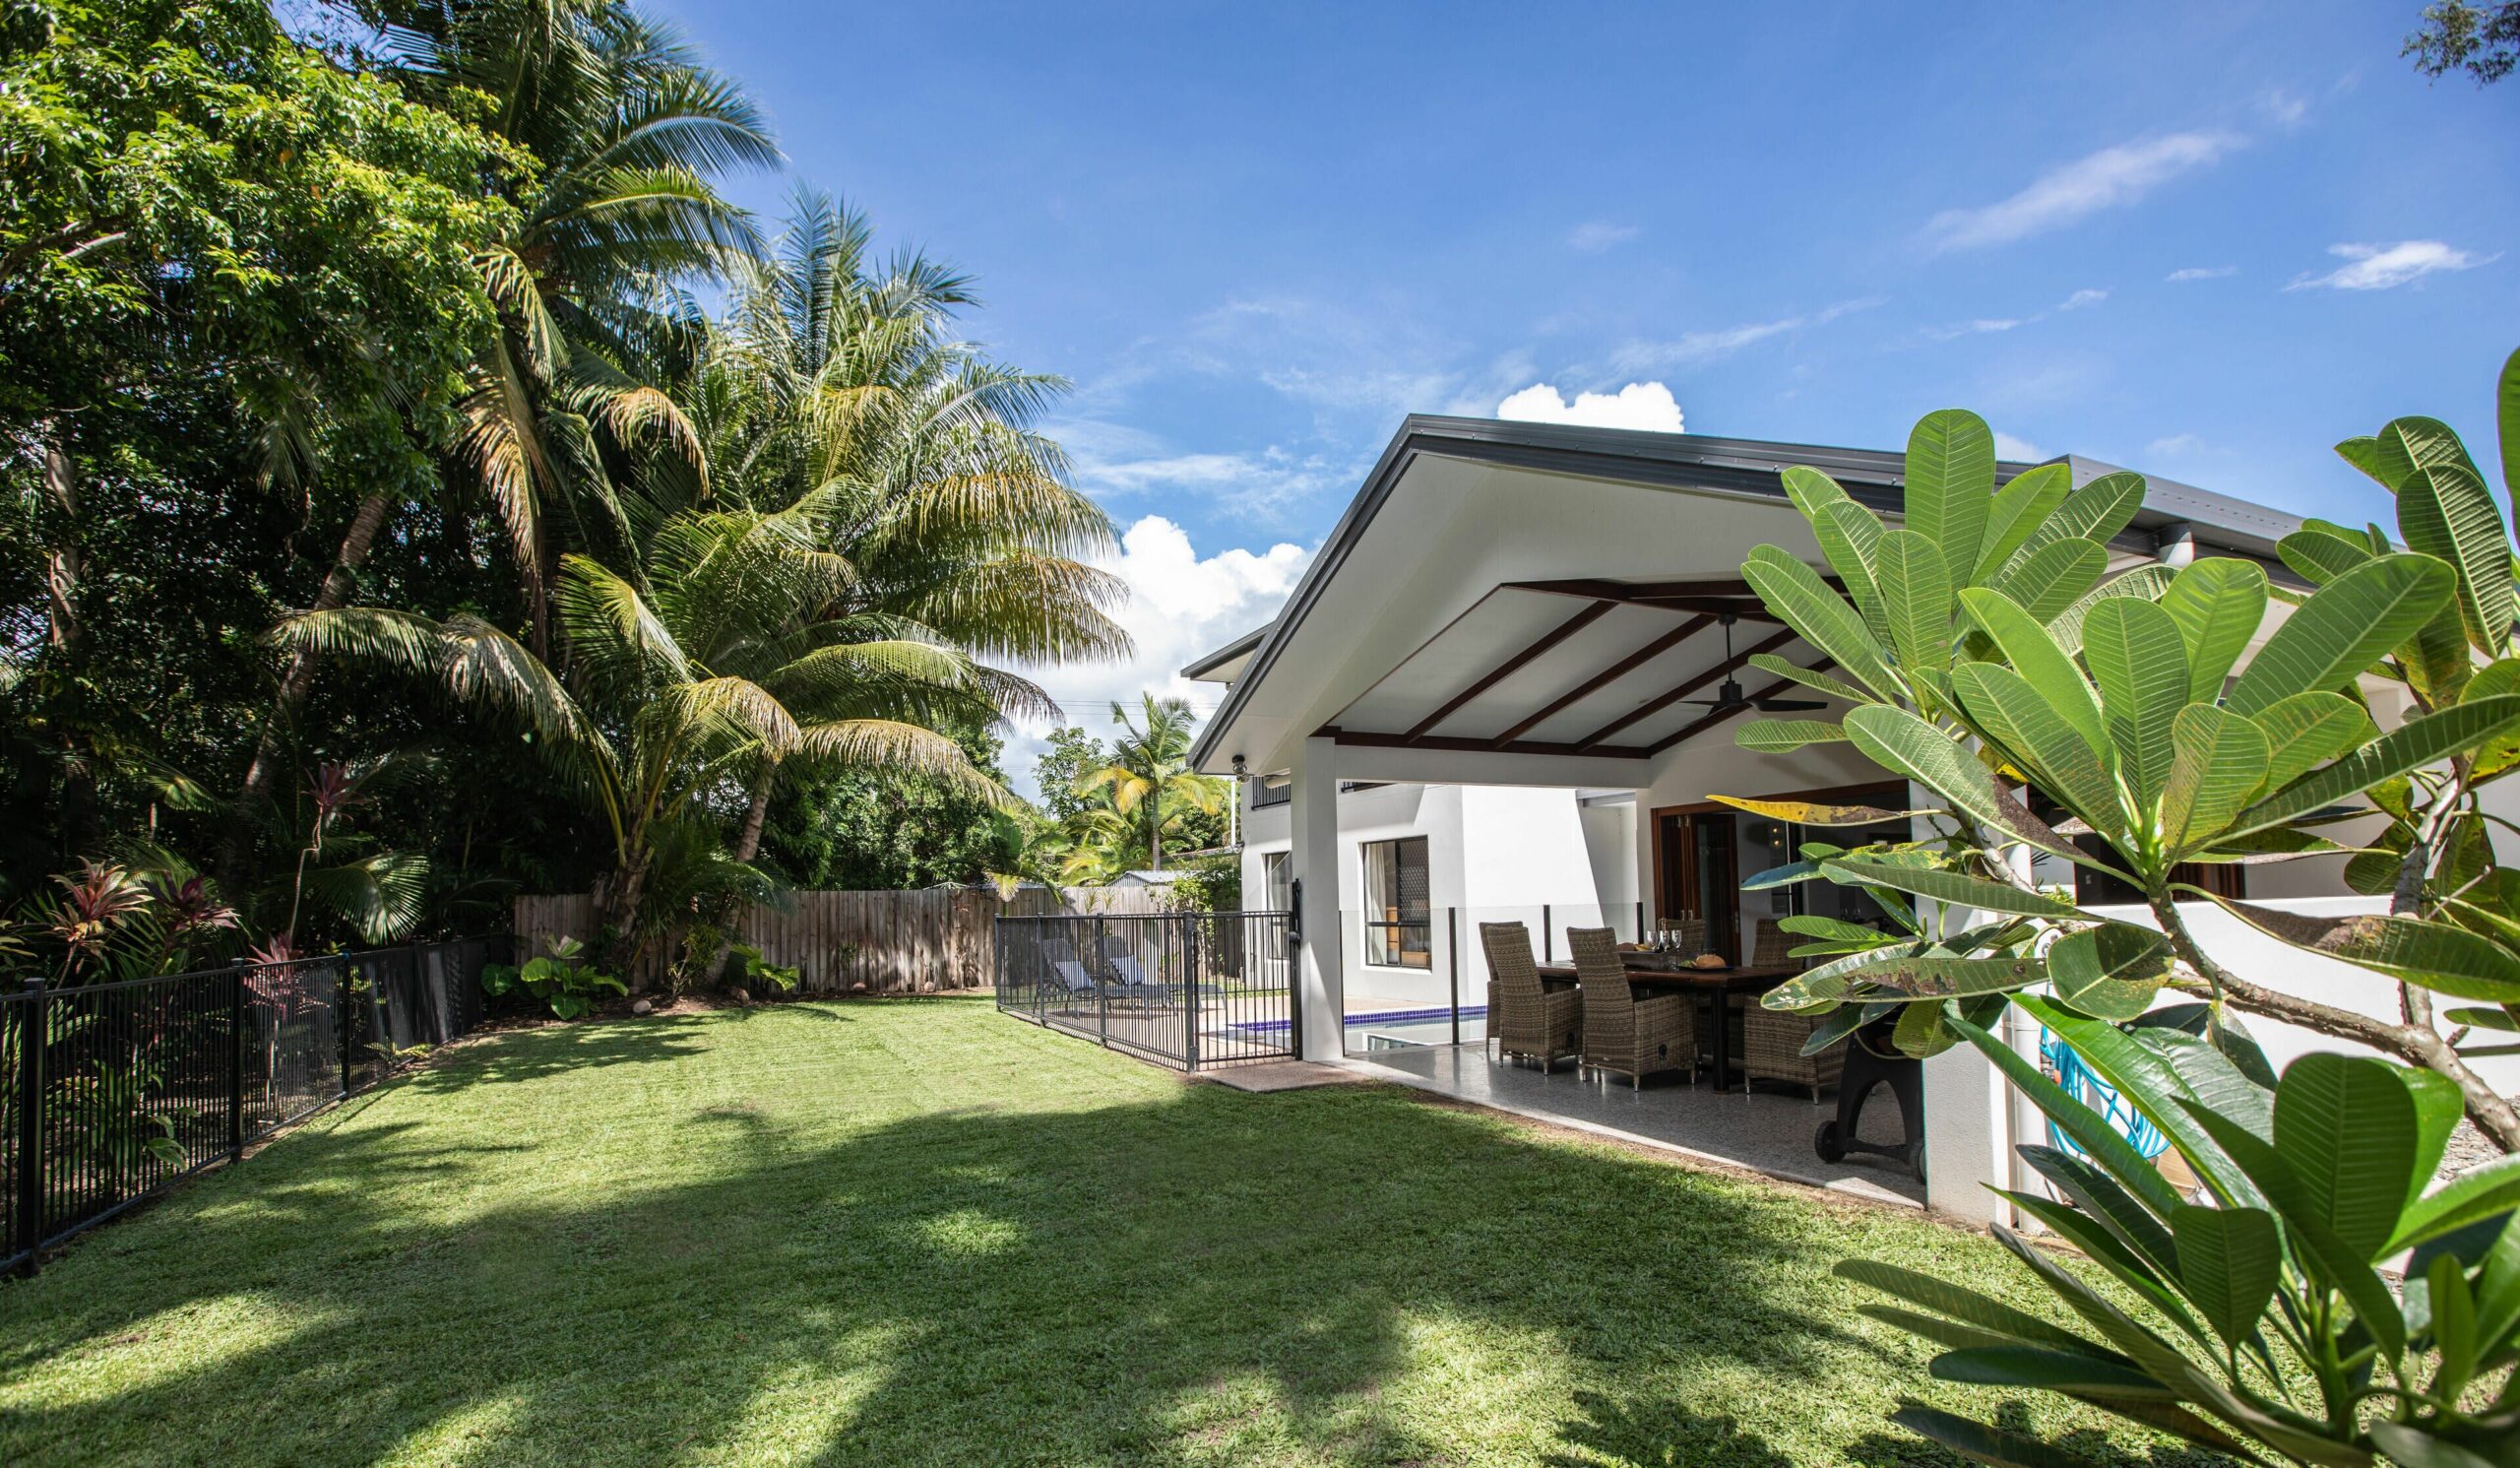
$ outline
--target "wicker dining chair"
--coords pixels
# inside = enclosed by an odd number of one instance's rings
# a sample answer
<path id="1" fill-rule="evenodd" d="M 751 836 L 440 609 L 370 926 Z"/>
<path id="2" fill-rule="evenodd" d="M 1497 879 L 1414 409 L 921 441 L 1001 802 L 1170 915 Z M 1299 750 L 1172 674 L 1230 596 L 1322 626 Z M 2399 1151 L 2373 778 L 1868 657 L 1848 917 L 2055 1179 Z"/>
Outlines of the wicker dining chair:
<path id="1" fill-rule="evenodd" d="M 1820 1021 L 1819 1017 L 1766 1008 L 1754 994 L 1742 999 L 1742 1067 L 1746 1079 L 1767 1079 L 1808 1087 L 1816 1106 L 1823 1088 L 1838 1085 L 1844 1070 L 1847 1041 L 1843 1040 L 1814 1055 L 1801 1053 Z M 1797 963 L 1790 954 L 1796 938 L 1770 923 L 1762 925 L 1755 938 L 1753 965 L 1760 966 Z"/>
<path id="2" fill-rule="evenodd" d="M 1783 930 L 1776 922 L 1758 924 L 1749 964 L 1758 967 L 1780 966 L 1799 963 L 1792 955 L 1791 950 L 1797 945 L 1797 935 Z"/>
<path id="3" fill-rule="evenodd" d="M 1518 923 L 1481 923 L 1479 929 L 1493 984 L 1496 1007 L 1491 1009 L 1488 1023 L 1498 1042 L 1499 1060 L 1519 1053 L 1541 1060 L 1544 1075 L 1558 1057 L 1582 1055 L 1583 1001 L 1579 990 L 1548 991 L 1540 980 L 1527 927 Z"/>
<path id="4" fill-rule="evenodd" d="M 1611 928 L 1569 928 L 1568 939 L 1578 976 L 1583 1014 L 1583 1063 L 1594 1071 L 1629 1074 L 1634 1089 L 1640 1089 L 1643 1075 L 1672 1069 L 1688 1070 L 1693 1081 L 1697 1058 L 1692 997 L 1683 993 L 1638 998 L 1632 989 Z"/>
<path id="5" fill-rule="evenodd" d="M 1658 919 L 1658 929 L 1682 956 L 1693 956 L 1705 950 L 1708 928 L 1706 920 L 1699 918 Z"/>

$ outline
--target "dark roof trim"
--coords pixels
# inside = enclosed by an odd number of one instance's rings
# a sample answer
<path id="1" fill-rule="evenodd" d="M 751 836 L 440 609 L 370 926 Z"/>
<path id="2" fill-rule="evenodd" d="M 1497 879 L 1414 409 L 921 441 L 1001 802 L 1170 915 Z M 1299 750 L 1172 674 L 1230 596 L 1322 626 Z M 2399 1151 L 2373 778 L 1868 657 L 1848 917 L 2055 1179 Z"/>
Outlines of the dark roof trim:
<path id="1" fill-rule="evenodd" d="M 1221 667 L 1253 652 L 1276 624 L 1273 620 L 1238 637 L 1228 644 L 1206 655 L 1179 670 L 1179 676 L 1196 681 Z"/>
<path id="2" fill-rule="evenodd" d="M 1726 490 L 1783 499 L 1782 469 L 1803 464 L 1831 475 L 1856 499 L 1878 511 L 1897 513 L 1903 504 L 1904 455 L 1899 452 L 1497 419 L 1410 415 L 1401 425 L 1274 621 L 1192 668 L 1223 661 L 1253 641 L 1252 661 L 1203 731 L 1191 754 L 1194 766 L 1209 761 L 1220 733 L 1228 728 L 1408 469 L 1420 453 L 1541 472 L 1667 487 Z M 2270 576 L 2292 585 L 2299 580 L 2275 558 L 2275 543 L 2301 521 L 2267 507 L 2147 475 L 2147 501 L 2133 524 L 2111 543 L 2118 549 L 2150 555 L 2166 527 L 2188 525 L 2202 548 L 2270 562 Z M 2068 455 L 2075 485 L 2117 467 Z M 1998 462 L 1998 484 L 2035 466 L 2018 461 Z"/>

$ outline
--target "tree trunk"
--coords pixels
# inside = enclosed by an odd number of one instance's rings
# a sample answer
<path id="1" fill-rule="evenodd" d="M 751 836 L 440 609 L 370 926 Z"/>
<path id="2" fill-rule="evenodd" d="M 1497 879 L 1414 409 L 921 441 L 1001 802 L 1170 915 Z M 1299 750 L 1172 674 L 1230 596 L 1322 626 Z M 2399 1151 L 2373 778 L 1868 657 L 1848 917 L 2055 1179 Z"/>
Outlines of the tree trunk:
<path id="1" fill-rule="evenodd" d="M 272 795 L 280 780 L 282 764 L 282 729 L 293 720 L 308 696 L 319 659 L 310 646 L 292 655 L 258 741 L 256 752 L 234 802 L 219 869 L 220 884 L 232 901 L 250 874 L 253 812 L 258 803 Z M 357 572 L 391 509 L 391 501 L 383 494 L 371 494 L 358 505 L 313 605 L 313 610 L 333 610 L 346 605 Z"/>
<path id="2" fill-rule="evenodd" d="M 74 466 L 60 444 L 56 425 L 48 423 L 42 428 L 44 492 L 58 516 L 61 529 L 46 553 L 48 641 L 67 672 L 64 682 L 75 688 L 87 649 L 87 630 L 78 611 L 78 591 L 84 575 L 84 558 L 77 537 L 78 497 Z M 61 734 L 64 762 L 61 830 L 66 858 L 90 855 L 102 843 L 94 753 L 84 733 L 85 718 L 72 718 Z"/>
<path id="3" fill-rule="evenodd" d="M 738 862 L 751 862 L 757 855 L 766 819 L 766 811 L 777 771 L 776 765 L 766 762 L 752 785 L 749 803 L 733 854 Z"/>
<path id="4" fill-rule="evenodd" d="M 2520 1108 L 2493 1090 L 2430 1025 L 2394 1023 L 2315 1000 L 2306 999 L 2250 983 L 2214 961 L 2195 941 L 2167 896 L 2152 899 L 2151 908 L 2177 955 L 2204 980 L 2209 997 L 2223 997 L 2244 1012 L 2289 1023 L 2324 1036 L 2360 1043 L 2410 1065 L 2435 1071 L 2459 1086 L 2468 1117 L 2482 1133 L 2507 1153 L 2520 1153 Z"/>

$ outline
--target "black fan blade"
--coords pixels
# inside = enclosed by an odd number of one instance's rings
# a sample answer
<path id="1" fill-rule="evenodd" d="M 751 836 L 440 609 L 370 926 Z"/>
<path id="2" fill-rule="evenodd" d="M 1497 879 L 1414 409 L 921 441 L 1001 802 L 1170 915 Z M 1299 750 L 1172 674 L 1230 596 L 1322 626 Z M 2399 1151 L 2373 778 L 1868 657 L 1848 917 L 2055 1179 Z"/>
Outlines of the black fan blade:
<path id="1" fill-rule="evenodd" d="M 1817 710 L 1826 707 L 1824 700 L 1811 700 L 1760 698 L 1751 701 L 1755 708 L 1763 712 L 1778 712 Z"/>

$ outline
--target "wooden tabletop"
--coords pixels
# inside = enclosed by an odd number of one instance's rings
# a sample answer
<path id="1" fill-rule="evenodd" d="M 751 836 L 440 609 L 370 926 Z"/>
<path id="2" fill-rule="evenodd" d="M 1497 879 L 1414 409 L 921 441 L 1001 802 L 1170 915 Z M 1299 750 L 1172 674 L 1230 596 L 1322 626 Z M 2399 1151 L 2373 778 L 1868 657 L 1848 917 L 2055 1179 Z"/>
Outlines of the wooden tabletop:
<path id="1" fill-rule="evenodd" d="M 1731 989 L 1754 986 L 1764 988 L 1803 972 L 1801 965 L 1737 966 L 1719 969 L 1698 969 L 1623 964 L 1631 985 L 1687 988 Z M 1575 982 L 1578 974 L 1571 964 L 1538 965 L 1539 974 L 1546 981 Z"/>

